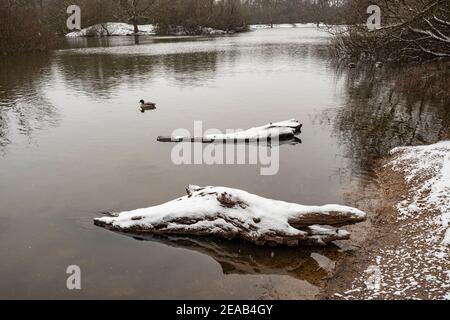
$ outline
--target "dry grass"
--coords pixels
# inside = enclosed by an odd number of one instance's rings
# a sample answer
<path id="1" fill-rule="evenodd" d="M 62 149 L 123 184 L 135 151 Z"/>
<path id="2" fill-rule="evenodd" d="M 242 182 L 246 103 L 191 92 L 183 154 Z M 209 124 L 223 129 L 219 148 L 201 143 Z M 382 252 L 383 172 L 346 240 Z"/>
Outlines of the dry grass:
<path id="1" fill-rule="evenodd" d="M 416 92 L 422 96 L 425 95 L 439 99 L 450 99 L 450 62 L 439 62 L 435 63 L 428 63 L 416 64 L 408 66 L 406 77 L 399 77 L 395 80 L 396 86 L 399 89 L 403 92 Z"/>

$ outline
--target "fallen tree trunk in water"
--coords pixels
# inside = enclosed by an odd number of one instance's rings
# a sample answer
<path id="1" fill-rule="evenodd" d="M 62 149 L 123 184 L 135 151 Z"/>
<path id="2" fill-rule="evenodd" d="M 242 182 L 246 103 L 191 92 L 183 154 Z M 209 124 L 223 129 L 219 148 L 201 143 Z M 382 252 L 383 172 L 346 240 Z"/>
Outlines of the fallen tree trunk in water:
<path id="1" fill-rule="evenodd" d="M 337 205 L 315 206 L 305 206 L 263 198 L 240 190 L 221 187 L 208 187 L 188 186 L 187 191 L 188 195 L 161 205 L 144 209 L 140 209 L 94 220 L 95 225 L 115 231 L 130 233 L 148 233 L 158 235 L 187 235 L 217 237 L 227 239 L 242 239 L 260 245 L 281 245 L 296 246 L 300 244 L 315 244 L 322 245 L 337 240 L 346 240 L 350 238 L 350 234 L 338 227 L 363 222 L 366 218 L 366 214 L 354 208 Z"/>
<path id="2" fill-rule="evenodd" d="M 290 120 L 269 124 L 264 126 L 253 128 L 247 130 L 224 134 L 210 134 L 200 137 L 190 137 L 176 136 L 172 137 L 166 136 L 160 136 L 156 139 L 160 142 L 166 142 L 179 143 L 183 142 L 200 143 L 212 143 L 216 142 L 231 143 L 258 143 L 276 141 L 280 141 L 296 139 L 297 134 L 301 133 L 302 124 L 298 121 L 293 119 L 294 120 Z"/>

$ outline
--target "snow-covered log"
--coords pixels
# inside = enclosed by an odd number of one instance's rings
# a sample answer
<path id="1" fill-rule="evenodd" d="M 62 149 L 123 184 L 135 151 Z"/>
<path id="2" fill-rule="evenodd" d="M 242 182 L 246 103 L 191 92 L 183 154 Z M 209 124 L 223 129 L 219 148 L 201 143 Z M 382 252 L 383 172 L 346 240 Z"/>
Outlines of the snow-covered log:
<path id="1" fill-rule="evenodd" d="M 285 245 L 294 246 L 303 243 L 319 244 L 323 245 L 332 241 L 349 239 L 350 235 L 347 231 L 338 229 L 339 227 L 364 221 L 366 217 L 365 213 L 354 208 L 337 205 L 315 206 L 306 206 L 263 198 L 244 191 L 222 187 L 207 187 L 189 186 L 186 191 L 189 195 L 158 206 L 126 212 L 103 218 L 95 219 L 95 224 L 112 230 L 128 233 L 148 233 L 158 235 L 185 235 L 218 237 L 228 239 L 242 239 L 260 245 Z"/>
<path id="2" fill-rule="evenodd" d="M 237 131 L 232 133 L 220 134 L 211 134 L 200 137 L 181 137 L 183 136 L 165 137 L 161 136 L 157 138 L 159 142 L 173 142 L 177 143 L 184 142 L 199 142 L 203 143 L 224 142 L 255 142 L 275 140 L 281 141 L 294 139 L 301 131 L 302 125 L 299 121 L 294 119 L 275 123 L 271 123 L 264 126 L 252 128 L 244 131 Z"/>

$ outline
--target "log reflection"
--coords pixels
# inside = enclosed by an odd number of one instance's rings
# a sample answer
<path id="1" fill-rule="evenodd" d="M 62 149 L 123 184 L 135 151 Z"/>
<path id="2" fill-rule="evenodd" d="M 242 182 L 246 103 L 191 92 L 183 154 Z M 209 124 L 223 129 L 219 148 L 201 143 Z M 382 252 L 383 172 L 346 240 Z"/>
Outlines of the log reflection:
<path id="1" fill-rule="evenodd" d="M 141 241 L 148 241 L 161 243 L 167 246 L 189 250 L 204 254 L 210 257 L 220 264 L 222 270 L 225 275 L 237 274 L 244 275 L 287 275 L 297 279 L 306 281 L 315 286 L 319 286 L 322 280 L 327 277 L 332 270 L 324 265 L 323 261 L 327 261 L 334 266 L 334 262 L 338 260 L 341 254 L 338 247 L 334 245 L 319 248 L 313 247 L 287 248 L 289 247 L 266 247 L 258 246 L 238 241 L 232 241 L 209 238 L 202 238 L 182 236 L 170 236 L 166 237 L 135 234 L 137 235 L 123 234 L 122 235 Z"/>

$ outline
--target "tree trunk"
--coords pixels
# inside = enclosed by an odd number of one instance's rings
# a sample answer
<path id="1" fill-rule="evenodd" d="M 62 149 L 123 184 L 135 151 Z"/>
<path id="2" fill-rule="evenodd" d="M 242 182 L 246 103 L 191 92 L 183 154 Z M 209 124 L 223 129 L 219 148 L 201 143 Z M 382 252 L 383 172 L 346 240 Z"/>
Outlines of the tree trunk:
<path id="1" fill-rule="evenodd" d="M 136 18 L 133 18 L 134 33 L 137 34 L 139 33 L 138 22 Z"/>
<path id="2" fill-rule="evenodd" d="M 332 205 L 319 207 L 315 206 L 311 207 L 277 201 L 256 196 L 240 190 L 221 187 L 207 187 L 189 186 L 186 190 L 188 195 L 158 206 L 117 214 L 93 220 L 95 225 L 115 231 L 126 233 L 140 233 L 158 235 L 185 235 L 201 237 L 216 237 L 224 239 L 241 239 L 259 245 L 277 245 L 296 246 L 303 244 L 325 245 L 336 240 L 347 240 L 351 237 L 348 231 L 337 229 L 341 226 L 355 224 L 366 220 L 366 214 L 354 208 Z M 204 206 L 200 205 L 203 201 Z"/>

